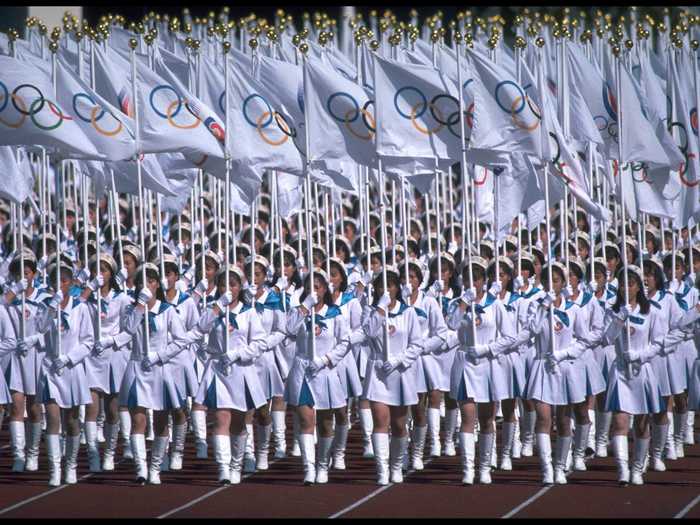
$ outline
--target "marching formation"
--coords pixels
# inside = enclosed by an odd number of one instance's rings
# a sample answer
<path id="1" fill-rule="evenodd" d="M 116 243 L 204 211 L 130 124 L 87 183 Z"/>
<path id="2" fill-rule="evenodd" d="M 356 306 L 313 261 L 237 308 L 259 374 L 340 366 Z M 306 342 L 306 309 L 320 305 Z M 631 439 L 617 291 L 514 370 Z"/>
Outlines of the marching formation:
<path id="1" fill-rule="evenodd" d="M 268 469 L 270 457 L 301 456 L 304 484 L 327 483 L 334 470 L 344 470 L 351 415 L 359 415 L 364 457 L 375 462 L 378 484 L 401 483 L 406 469 L 423 470 L 425 457 L 460 456 L 462 484 L 490 484 L 492 469 L 513 470 L 521 457 L 539 456 L 543 484 L 566 484 L 569 471 L 586 471 L 589 458 L 614 456 L 620 484 L 642 485 L 647 469 L 662 471 L 694 442 L 694 413 L 700 409 L 700 235 L 698 226 L 697 41 L 688 41 L 700 19 L 682 12 L 671 41 L 650 16 L 614 26 L 600 13 L 593 18 L 597 34 L 583 26 L 586 16 L 558 18 L 525 11 L 517 21 L 514 50 L 499 39 L 500 17 L 487 21 L 461 13 L 454 25 L 430 16 L 423 27 L 371 15 L 380 43 L 357 16 L 342 23 L 358 30 L 343 52 L 332 29 L 336 22 L 320 14 L 292 39 L 292 20 L 279 12 L 274 26 L 254 17 L 228 22 L 226 14 L 186 25 L 154 15 L 126 29 L 118 17 L 107 17 L 96 31 L 68 18 L 64 35 L 54 32 L 45 54 L 46 28 L 30 20 L 25 40 L 12 33 L 3 46 L 0 111 L 0 227 L 0 413 L 8 421 L 14 472 L 35 471 L 47 460 L 51 487 L 78 482 L 78 451 L 85 444 L 91 472 L 114 471 L 116 462 L 132 461 L 137 484 L 161 484 L 160 472 L 182 469 L 186 437 L 191 431 L 198 459 L 214 459 L 220 484 L 240 484 L 243 474 Z M 293 415 L 293 443 L 286 442 L 286 414 Z M 612 51 L 605 48 L 605 30 L 617 36 Z M 656 27 L 656 50 L 646 27 Z"/>

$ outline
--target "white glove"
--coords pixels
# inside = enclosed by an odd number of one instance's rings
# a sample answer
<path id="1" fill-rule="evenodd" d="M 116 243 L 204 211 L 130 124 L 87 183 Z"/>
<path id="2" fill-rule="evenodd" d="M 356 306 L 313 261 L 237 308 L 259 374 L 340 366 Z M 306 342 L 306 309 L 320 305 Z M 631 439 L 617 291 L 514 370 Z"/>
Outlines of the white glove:
<path id="1" fill-rule="evenodd" d="M 27 349 L 29 349 L 33 347 L 40 341 L 41 335 L 39 334 L 35 334 L 26 336 L 22 342 L 26 345 Z"/>
<path id="2" fill-rule="evenodd" d="M 448 245 L 448 251 L 453 254 L 457 251 L 459 247 L 458 246 L 456 242 L 452 241 L 450 241 Z"/>
<path id="3" fill-rule="evenodd" d="M 362 282 L 363 286 L 367 287 L 372 281 L 373 279 L 373 273 L 370 271 L 368 271 L 363 273 L 361 278 L 360 281 Z"/>
<path id="4" fill-rule="evenodd" d="M 156 352 L 148 352 L 146 356 L 144 356 L 142 363 L 142 368 L 147 371 L 149 370 L 161 360 Z"/>
<path id="5" fill-rule="evenodd" d="M 219 297 L 219 298 L 216 302 L 217 307 L 222 311 L 225 311 L 232 302 L 233 297 L 230 291 L 227 291 Z"/>
<path id="6" fill-rule="evenodd" d="M 502 290 L 502 286 L 500 282 L 501 281 L 494 281 L 489 290 L 489 293 L 494 296 L 498 296 L 501 292 Z"/>
<path id="7" fill-rule="evenodd" d="M 468 305 L 475 301 L 476 299 L 476 291 L 473 287 L 465 290 L 461 296 L 461 300 Z"/>
<path id="8" fill-rule="evenodd" d="M 239 360 L 240 360 L 240 354 L 238 351 L 231 349 L 222 356 L 224 362 L 229 366 Z"/>
<path id="9" fill-rule="evenodd" d="M 551 292 L 546 293 L 542 299 L 542 303 L 541 303 L 544 308 L 547 309 L 552 305 L 555 299 L 555 295 L 554 292 L 549 291 Z"/>
<path id="10" fill-rule="evenodd" d="M 91 280 L 87 285 L 90 290 L 94 292 L 98 289 L 100 289 L 104 284 L 104 278 L 101 273 L 98 273 L 98 274 L 95 279 Z"/>
<path id="11" fill-rule="evenodd" d="M 467 355 L 471 358 L 480 358 L 485 356 L 489 354 L 490 350 L 489 346 L 486 344 L 478 344 L 474 346 L 467 346 L 466 351 Z"/>
<path id="12" fill-rule="evenodd" d="M 99 342 L 101 346 L 105 349 L 107 349 L 112 346 L 113 346 L 115 342 L 114 337 L 110 336 L 104 336 L 100 338 Z"/>
<path id="13" fill-rule="evenodd" d="M 90 275 L 86 268 L 82 268 L 81 270 L 74 275 L 74 278 L 83 286 L 87 283 Z"/>
<path id="14" fill-rule="evenodd" d="M 161 277 L 161 285 L 162 289 L 164 292 L 168 291 L 170 287 L 168 282 L 167 278 L 163 277 L 162 279 Z"/>
<path id="15" fill-rule="evenodd" d="M 51 368 L 54 373 L 59 375 L 64 368 L 70 364 L 70 361 L 68 357 L 64 355 L 60 355 L 53 360 Z"/>
<path id="16" fill-rule="evenodd" d="M 300 257 L 296 261 L 297 268 L 301 271 L 304 267 L 305 269 L 305 263 L 304 259 Z"/>
<path id="17" fill-rule="evenodd" d="M 288 287 L 290 288 L 286 291 L 287 295 L 293 295 L 296 290 L 296 288 L 294 284 L 293 283 Z"/>
<path id="18" fill-rule="evenodd" d="M 195 288 L 195 293 L 200 294 L 198 295 L 203 296 L 206 292 L 208 288 L 208 280 L 205 278 L 201 279 Z"/>
<path id="19" fill-rule="evenodd" d="M 316 376 L 320 370 L 328 366 L 328 360 L 323 356 L 317 356 L 308 365 L 306 370 L 310 377 Z"/>
<path id="20" fill-rule="evenodd" d="M 23 278 L 11 285 L 10 289 L 15 296 L 19 296 L 27 289 L 28 283 L 27 279 Z"/>
<path id="21" fill-rule="evenodd" d="M 307 311 L 311 311 L 311 310 L 318 302 L 318 298 L 317 293 L 313 292 L 309 294 L 308 294 L 304 300 L 302 304 L 306 309 Z"/>
<path id="22" fill-rule="evenodd" d="M 137 300 L 138 304 L 139 304 L 145 307 L 151 300 L 153 297 L 153 295 L 149 289 L 145 288 L 144 288 L 140 290 Z"/>
<path id="23" fill-rule="evenodd" d="M 276 281 L 275 286 L 280 292 L 286 290 L 288 286 L 288 281 L 286 277 L 287 276 L 282 276 Z"/>
<path id="24" fill-rule="evenodd" d="M 193 267 L 190 267 L 183 275 L 183 279 L 189 287 L 190 284 L 193 280 L 195 271 Z"/>
<path id="25" fill-rule="evenodd" d="M 382 371 L 387 375 L 393 372 L 401 363 L 401 358 L 398 356 L 393 356 L 387 361 L 382 364 Z"/>
<path id="26" fill-rule="evenodd" d="M 626 361 L 630 363 L 639 362 L 641 359 L 641 352 L 642 351 L 629 349 L 627 352 L 623 353 L 624 356 Z"/>
<path id="27" fill-rule="evenodd" d="M 384 292 L 384 293 L 379 299 L 378 303 L 378 307 L 386 312 L 387 312 L 389 306 L 391 302 L 391 300 L 390 296 L 388 292 Z"/>
<path id="28" fill-rule="evenodd" d="M 514 280 L 514 288 L 516 291 L 521 289 L 525 286 L 525 282 L 522 276 L 518 275 Z"/>
<path id="29" fill-rule="evenodd" d="M 128 273 L 126 269 L 127 268 L 122 267 L 119 271 L 115 277 L 118 286 L 121 287 L 126 283 L 128 277 Z"/>
<path id="30" fill-rule="evenodd" d="M 182 279 L 180 279 L 176 281 L 175 285 L 175 289 L 179 292 L 183 292 L 183 293 L 187 291 L 188 287 L 187 283 Z"/>
<path id="31" fill-rule="evenodd" d="M 51 300 L 49 304 L 49 308 L 51 308 L 58 311 L 58 307 L 62 302 L 64 298 L 63 294 L 61 290 L 58 290 L 54 295 Z"/>
<path id="32" fill-rule="evenodd" d="M 439 280 L 435 280 L 429 289 L 427 293 L 427 295 L 428 295 L 436 299 L 444 288 L 444 281 L 441 279 L 437 279 Z"/>
<path id="33" fill-rule="evenodd" d="M 558 349 L 553 351 L 553 358 L 556 362 L 560 362 L 570 357 L 569 356 L 567 349 Z"/>
<path id="34" fill-rule="evenodd" d="M 413 290 L 411 285 L 410 284 L 406 284 L 401 286 L 401 294 L 404 301 L 409 301 L 412 295 Z"/>
<path id="35" fill-rule="evenodd" d="M 245 288 L 245 295 L 248 301 L 248 302 L 252 303 L 255 301 L 257 294 L 258 289 L 256 285 L 246 285 Z"/>
<path id="36" fill-rule="evenodd" d="M 39 259 L 37 267 L 41 271 L 42 271 L 46 269 L 48 262 L 48 257 L 44 256 L 43 256 Z"/>
<path id="37" fill-rule="evenodd" d="M 174 253 L 175 257 L 180 257 L 184 255 L 185 251 L 185 247 L 183 243 L 178 243 L 175 248 Z"/>
<path id="38" fill-rule="evenodd" d="M 330 294 L 333 294 L 335 290 L 335 287 L 332 282 L 329 282 L 328 285 L 328 289 Z"/>
<path id="39" fill-rule="evenodd" d="M 563 288 L 561 293 L 565 300 L 569 300 L 573 295 L 573 290 L 571 286 L 572 285 L 567 285 L 567 286 Z"/>
<path id="40" fill-rule="evenodd" d="M 217 255 L 220 261 L 224 261 L 225 259 L 225 255 L 223 251 L 222 250 L 218 250 L 220 251 L 217 251 Z"/>
<path id="41" fill-rule="evenodd" d="M 267 269 L 266 274 L 266 281 L 270 282 L 273 278 L 274 276 L 274 272 L 271 266 L 270 265 Z M 223 256 L 222 259 L 223 261 Z"/>
<path id="42" fill-rule="evenodd" d="M 97 341 L 94 345 L 92 352 L 92 355 L 98 357 L 102 355 L 104 353 L 105 349 L 103 345 L 102 346 L 101 341 Z"/>
<path id="43" fill-rule="evenodd" d="M 614 313 L 613 311 L 613 315 L 620 321 L 624 323 L 627 319 L 629 316 L 629 310 L 626 305 L 621 305 L 619 311 L 620 312 Z"/>

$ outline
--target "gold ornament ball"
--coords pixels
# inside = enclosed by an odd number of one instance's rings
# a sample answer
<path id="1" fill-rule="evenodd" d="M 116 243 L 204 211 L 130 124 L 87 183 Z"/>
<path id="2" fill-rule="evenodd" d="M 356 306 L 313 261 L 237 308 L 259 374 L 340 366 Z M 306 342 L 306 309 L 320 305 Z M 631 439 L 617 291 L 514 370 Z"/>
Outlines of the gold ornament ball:
<path id="1" fill-rule="evenodd" d="M 625 47 L 628 49 L 632 49 L 634 44 L 633 45 L 633 41 L 631 39 L 627 39 L 625 42 Z"/>
<path id="2" fill-rule="evenodd" d="M 545 45 L 545 41 L 543 37 L 538 37 L 535 41 L 535 43 L 537 46 L 541 48 L 542 47 Z"/>
<path id="3" fill-rule="evenodd" d="M 138 47 L 138 43 L 137 39 L 133 38 L 132 37 L 129 41 L 129 47 L 132 49 L 136 49 L 137 45 Z"/>
<path id="4" fill-rule="evenodd" d="M 374 51 L 376 51 L 379 47 L 379 42 L 376 40 L 372 40 L 370 43 L 370 48 Z"/>
<path id="5" fill-rule="evenodd" d="M 251 49 L 255 50 L 258 46 L 258 40 L 255 38 L 251 38 L 249 41 L 249 45 Z"/>
<path id="6" fill-rule="evenodd" d="M 690 44 L 693 49 L 696 50 L 697 50 L 700 45 L 700 41 L 699 43 L 698 40 L 693 39 Z"/>
<path id="7" fill-rule="evenodd" d="M 59 47 L 58 43 L 55 41 L 51 41 L 49 44 L 49 49 L 52 53 L 56 53 Z"/>
<path id="8" fill-rule="evenodd" d="M 308 52 L 309 46 L 306 42 L 302 42 L 304 43 L 300 44 L 299 49 L 302 54 L 306 54 Z"/>

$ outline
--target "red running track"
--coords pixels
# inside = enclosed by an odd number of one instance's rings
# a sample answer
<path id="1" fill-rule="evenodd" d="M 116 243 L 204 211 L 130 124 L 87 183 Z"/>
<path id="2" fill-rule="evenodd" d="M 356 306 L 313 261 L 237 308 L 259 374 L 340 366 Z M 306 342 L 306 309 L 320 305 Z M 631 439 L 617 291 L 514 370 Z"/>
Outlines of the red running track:
<path id="1" fill-rule="evenodd" d="M 131 462 L 120 462 L 112 473 L 88 474 L 85 446 L 80 448 L 78 485 L 53 488 L 47 486 L 48 474 L 43 449 L 40 459 L 40 472 L 12 474 L 7 430 L 0 433 L 0 520 L 8 518 L 242 518 L 326 517 L 365 518 L 439 517 L 444 518 L 504 517 L 541 518 L 571 517 L 588 518 L 622 517 L 633 518 L 700 518 L 700 445 L 686 447 L 686 458 L 667 462 L 668 472 L 647 472 L 644 487 L 617 487 L 614 458 L 589 460 L 587 472 L 571 474 L 566 486 L 542 487 L 537 458 L 514 459 L 514 471 L 493 471 L 493 485 L 462 487 L 459 457 L 426 458 L 426 470 L 408 473 L 402 485 L 376 486 L 373 461 L 362 458 L 359 425 L 354 424 L 350 435 L 346 471 L 332 471 L 328 485 L 304 487 L 301 482 L 303 476 L 300 458 L 289 457 L 278 461 L 270 460 L 270 470 L 248 476 L 241 485 L 222 487 L 216 483 L 217 470 L 212 458 L 205 460 L 194 459 L 194 445 L 188 441 L 183 471 L 162 473 L 162 486 L 137 487 L 131 484 L 133 473 Z"/>

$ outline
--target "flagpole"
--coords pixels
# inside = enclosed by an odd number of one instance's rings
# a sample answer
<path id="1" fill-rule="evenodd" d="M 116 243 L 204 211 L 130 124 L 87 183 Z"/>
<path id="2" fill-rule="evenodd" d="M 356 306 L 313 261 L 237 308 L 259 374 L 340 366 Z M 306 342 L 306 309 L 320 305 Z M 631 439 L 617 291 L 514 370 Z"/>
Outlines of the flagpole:
<path id="1" fill-rule="evenodd" d="M 136 147 L 135 158 L 137 165 L 137 178 L 139 197 L 139 222 L 141 254 L 142 280 L 142 290 L 147 288 L 145 263 L 147 258 L 145 250 L 145 218 L 143 196 L 143 185 L 140 146 L 140 121 L 139 117 L 137 93 L 136 60 L 136 49 L 139 41 L 135 38 L 129 39 L 131 70 L 131 75 L 133 106 L 135 126 L 135 141 Z M 142 357 L 146 358 L 150 350 L 149 306 L 145 305 L 144 319 L 145 349 L 146 354 Z"/>
<path id="2" fill-rule="evenodd" d="M 470 208 L 467 196 L 467 185 L 468 181 L 467 166 L 467 151 L 465 121 L 464 92 L 461 62 L 461 56 L 462 52 L 461 47 L 463 39 L 461 32 L 455 32 L 454 36 L 456 47 L 458 78 L 459 87 L 458 92 L 460 132 L 461 159 L 460 171 L 461 171 L 463 194 L 463 219 L 465 222 L 466 241 L 467 245 L 466 253 L 469 282 L 469 288 L 475 289 L 472 264 L 472 245 L 471 224 L 467 224 L 466 220 L 470 212 Z M 471 321 L 470 325 L 472 340 L 476 345 L 476 323 Z M 467 33 L 464 38 L 466 46 L 472 47 L 472 38 L 471 34 Z M 472 320 L 476 319 L 474 300 L 469 305 Z M 463 264 L 465 252 L 464 239 L 463 237 L 462 252 L 462 262 Z"/>
<path id="3" fill-rule="evenodd" d="M 310 294 L 315 294 L 312 238 L 310 217 L 311 195 L 310 153 L 310 141 L 308 111 L 304 111 L 304 125 L 305 147 L 306 156 L 304 164 L 305 180 L 306 227 L 307 255 L 307 263 L 309 275 Z M 303 72 L 303 90 L 304 100 L 308 102 L 307 69 L 307 61 L 306 54 L 310 48 L 306 42 L 302 42 L 297 48 L 301 53 Z M 315 306 L 310 308 L 311 324 L 311 346 L 312 350 L 311 359 L 315 359 L 316 355 L 316 344 L 315 333 L 316 329 L 315 310 Z M 317 222 L 317 228 L 321 225 Z M 318 298 L 320 302 L 323 298 Z"/>
<path id="4" fill-rule="evenodd" d="M 231 163 L 230 153 L 229 112 L 229 63 L 228 56 L 231 46 L 230 42 L 224 41 L 222 45 L 222 55 L 224 63 L 224 77 L 225 81 L 224 90 L 225 97 L 224 102 L 225 124 L 224 128 L 225 162 L 225 195 L 224 199 L 225 227 L 225 248 L 224 252 L 225 284 L 225 290 L 227 294 L 230 289 L 230 274 L 229 270 L 230 258 L 230 248 L 229 244 L 230 238 L 230 195 L 231 183 L 230 179 Z M 228 334 L 230 322 L 228 312 L 223 312 L 224 316 L 225 330 L 225 352 L 228 354 L 230 346 Z"/>

